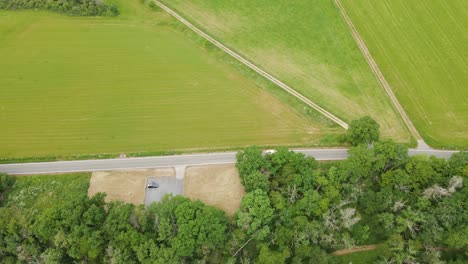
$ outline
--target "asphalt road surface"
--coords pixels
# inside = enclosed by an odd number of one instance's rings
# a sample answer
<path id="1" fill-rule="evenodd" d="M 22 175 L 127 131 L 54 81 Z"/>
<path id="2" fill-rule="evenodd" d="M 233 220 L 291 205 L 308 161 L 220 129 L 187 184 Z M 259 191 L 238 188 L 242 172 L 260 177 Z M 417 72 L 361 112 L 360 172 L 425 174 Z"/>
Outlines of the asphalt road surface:
<path id="1" fill-rule="evenodd" d="M 31 163 L 7 164 L 0 165 L 0 172 L 18 175 L 37 174 L 63 173 L 72 172 L 81 172 L 145 168 L 169 167 L 220 164 L 230 164 L 235 163 L 236 152 L 222 152 L 220 153 L 192 154 L 165 156 L 150 157 L 91 160 L 66 161 Z M 342 160 L 348 157 L 347 149 L 301 149 L 293 151 L 301 152 L 318 160 Z M 409 149 L 409 155 L 424 154 L 444 158 L 448 158 L 458 151 L 428 150 Z"/>

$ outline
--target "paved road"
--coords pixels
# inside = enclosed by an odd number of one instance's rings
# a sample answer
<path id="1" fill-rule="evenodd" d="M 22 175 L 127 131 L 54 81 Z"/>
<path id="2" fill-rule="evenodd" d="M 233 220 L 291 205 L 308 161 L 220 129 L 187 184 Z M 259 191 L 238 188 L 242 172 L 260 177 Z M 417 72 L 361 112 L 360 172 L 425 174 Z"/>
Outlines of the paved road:
<path id="1" fill-rule="evenodd" d="M 38 174 L 95 171 L 125 169 L 148 168 L 183 166 L 219 164 L 230 164 L 235 163 L 235 158 L 236 152 L 224 152 L 220 153 L 193 154 L 166 156 L 131 158 L 96 160 L 66 161 L 33 163 L 11 164 L 6 164 L 0 165 L 0 172 L 19 175 L 24 174 Z M 347 149 L 302 149 L 294 151 L 301 152 L 318 160 L 342 160 L 348 158 Z M 421 154 L 432 155 L 443 158 L 447 158 L 457 151 L 425 150 L 410 149 L 409 154 L 412 155 Z"/>
<path id="2" fill-rule="evenodd" d="M 171 15 L 184 24 L 196 33 L 231 56 L 240 62 L 256 72 L 265 78 L 276 84 L 290 94 L 294 96 L 300 100 L 325 116 L 345 129 L 348 129 L 348 124 L 334 115 L 310 100 L 292 88 L 265 71 L 230 49 L 201 30 L 169 8 L 160 2 L 156 0 L 154 2 L 161 8 Z"/>

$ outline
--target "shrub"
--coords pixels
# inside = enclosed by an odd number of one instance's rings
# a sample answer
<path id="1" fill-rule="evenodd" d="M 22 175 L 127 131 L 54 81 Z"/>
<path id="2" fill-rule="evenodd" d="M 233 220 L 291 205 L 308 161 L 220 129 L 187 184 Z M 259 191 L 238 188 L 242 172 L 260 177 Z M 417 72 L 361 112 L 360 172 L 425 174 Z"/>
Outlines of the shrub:
<path id="1" fill-rule="evenodd" d="M 117 7 L 114 5 L 99 4 L 94 0 L 0 0 L 0 9 L 14 10 L 29 9 L 37 9 L 46 10 L 77 16 L 115 16 L 119 14 Z"/>
<path id="2" fill-rule="evenodd" d="M 370 116 L 366 116 L 356 120 L 353 120 L 350 124 L 347 135 L 348 139 L 351 144 L 355 146 L 361 144 L 371 144 L 374 142 L 379 140 L 380 134 L 380 130 L 379 132 L 380 125 L 374 120 Z"/>

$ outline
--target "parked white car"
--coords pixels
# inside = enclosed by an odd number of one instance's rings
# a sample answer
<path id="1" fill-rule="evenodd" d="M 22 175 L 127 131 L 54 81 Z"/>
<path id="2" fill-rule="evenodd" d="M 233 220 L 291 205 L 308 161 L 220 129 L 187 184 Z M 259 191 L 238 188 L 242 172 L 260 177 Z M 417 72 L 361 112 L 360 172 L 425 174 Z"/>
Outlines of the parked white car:
<path id="1" fill-rule="evenodd" d="M 267 154 L 272 154 L 276 153 L 276 150 L 272 149 L 268 150 L 265 150 L 264 153 Z"/>

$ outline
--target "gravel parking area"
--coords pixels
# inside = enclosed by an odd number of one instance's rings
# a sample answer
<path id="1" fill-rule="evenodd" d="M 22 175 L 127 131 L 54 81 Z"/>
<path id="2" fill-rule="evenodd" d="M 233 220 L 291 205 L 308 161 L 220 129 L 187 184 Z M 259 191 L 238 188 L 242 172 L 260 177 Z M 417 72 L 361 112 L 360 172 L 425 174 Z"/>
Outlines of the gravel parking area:
<path id="1" fill-rule="evenodd" d="M 184 179 L 178 179 L 175 177 L 162 177 L 148 177 L 146 187 L 149 183 L 154 182 L 160 186 L 157 188 L 146 188 L 145 199 L 145 205 L 147 206 L 154 202 L 159 202 L 167 193 L 171 193 L 175 196 L 176 195 L 183 195 Z"/>

